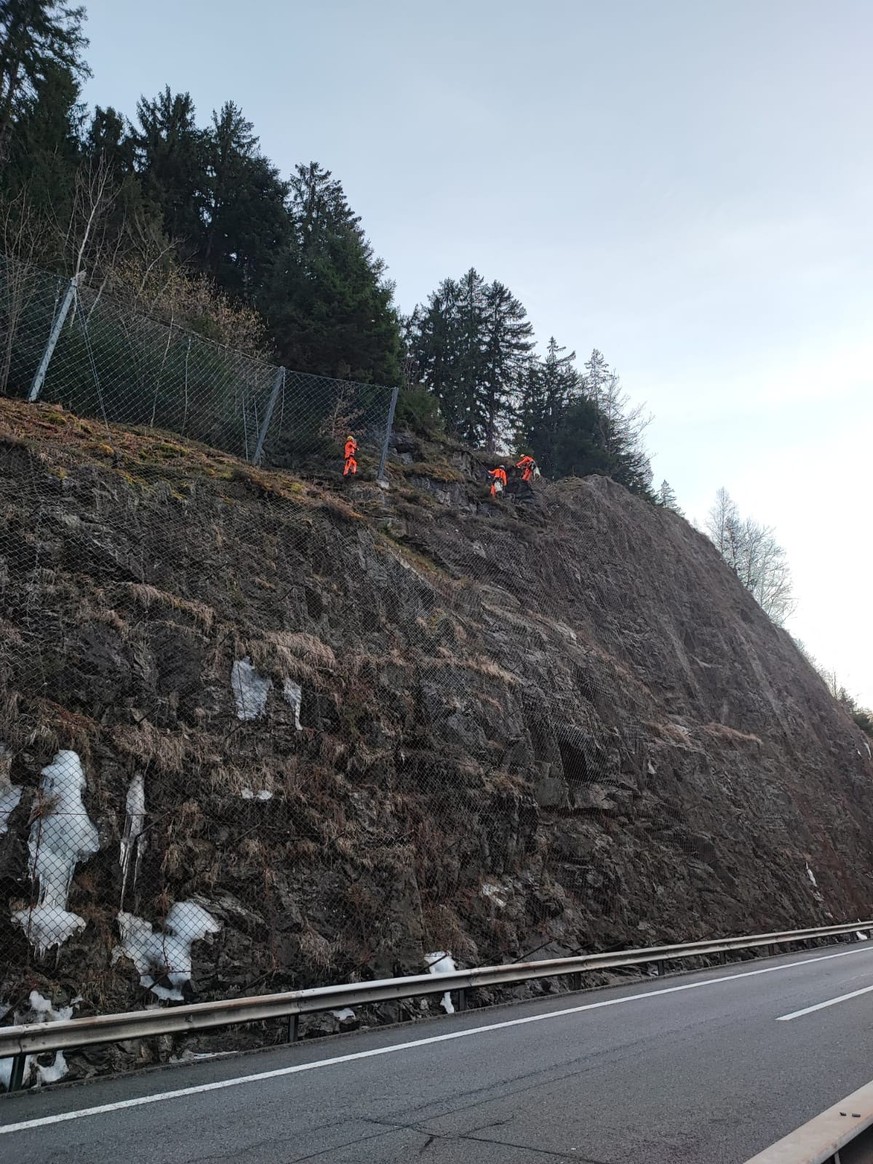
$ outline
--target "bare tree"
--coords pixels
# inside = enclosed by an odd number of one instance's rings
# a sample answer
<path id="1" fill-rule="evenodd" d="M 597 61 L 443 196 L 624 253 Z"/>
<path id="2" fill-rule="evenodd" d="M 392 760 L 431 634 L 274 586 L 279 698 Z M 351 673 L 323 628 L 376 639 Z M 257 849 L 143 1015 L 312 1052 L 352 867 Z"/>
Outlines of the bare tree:
<path id="1" fill-rule="evenodd" d="M 780 625 L 793 613 L 796 605 L 793 595 L 790 571 L 785 551 L 776 540 L 774 530 L 751 519 L 741 517 L 736 505 L 723 487 L 718 492 L 706 524 L 707 532 L 724 559 L 774 622 Z"/>

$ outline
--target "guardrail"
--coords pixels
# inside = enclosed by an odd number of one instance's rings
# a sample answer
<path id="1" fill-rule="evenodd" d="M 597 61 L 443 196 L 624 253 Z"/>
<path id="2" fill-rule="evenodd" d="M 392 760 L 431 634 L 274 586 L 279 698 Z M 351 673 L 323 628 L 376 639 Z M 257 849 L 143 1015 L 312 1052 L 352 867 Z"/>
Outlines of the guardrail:
<path id="1" fill-rule="evenodd" d="M 865 1164 L 873 1159 L 873 1081 L 856 1091 L 749 1160 L 745 1164 L 842 1164 Z"/>
<path id="2" fill-rule="evenodd" d="M 295 1040 L 299 1015 L 432 994 L 460 992 L 459 1009 L 464 1009 L 466 991 L 485 986 L 518 984 L 541 978 L 571 976 L 573 989 L 581 989 L 581 974 L 592 971 L 653 964 L 663 973 L 664 963 L 697 957 L 873 931 L 873 920 L 832 926 L 522 963 L 513 963 L 474 969 L 343 984 L 275 994 L 212 1001 L 166 1008 L 0 1028 L 0 1058 L 14 1058 L 10 1090 L 21 1086 L 27 1055 L 137 1038 L 202 1030 L 280 1018 L 289 1018 L 289 1040 Z"/>

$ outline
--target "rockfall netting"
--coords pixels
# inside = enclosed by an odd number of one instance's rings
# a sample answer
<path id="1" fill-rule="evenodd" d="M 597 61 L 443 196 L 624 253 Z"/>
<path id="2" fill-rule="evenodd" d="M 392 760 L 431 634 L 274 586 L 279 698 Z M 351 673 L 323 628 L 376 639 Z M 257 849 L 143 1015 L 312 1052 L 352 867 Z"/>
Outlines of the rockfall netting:
<path id="1" fill-rule="evenodd" d="M 815 723 L 824 721 L 853 766 L 869 765 L 777 633 L 690 526 L 602 481 L 537 485 L 529 499 L 489 498 L 485 458 L 446 441 L 438 450 L 396 433 L 385 465 L 393 397 L 391 390 L 286 373 L 115 306 L 96 292 L 8 263 L 0 267 L 0 823 L 0 1011 L 50 1018 L 295 988 L 357 978 L 705 937 L 830 920 L 823 884 L 838 884 L 823 837 L 823 813 L 838 817 L 854 772 L 828 769 L 828 796 L 814 797 Z M 343 443 L 350 432 L 358 441 L 359 477 L 343 479 Z M 792 674 L 793 690 L 770 743 L 781 674 Z M 857 840 L 842 825 L 843 848 L 864 868 L 864 819 Z M 797 785 L 779 749 L 796 748 Z"/>

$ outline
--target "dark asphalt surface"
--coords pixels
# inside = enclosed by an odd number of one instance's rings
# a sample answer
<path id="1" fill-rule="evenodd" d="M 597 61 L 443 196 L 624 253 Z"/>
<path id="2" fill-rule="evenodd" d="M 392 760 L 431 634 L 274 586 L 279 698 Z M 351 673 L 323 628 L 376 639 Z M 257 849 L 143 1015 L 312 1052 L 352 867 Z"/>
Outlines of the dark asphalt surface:
<path id="1" fill-rule="evenodd" d="M 224 1161 L 271 1164 L 316 1160 L 325 1164 L 542 1164 L 571 1160 L 581 1164 L 738 1164 L 873 1078 L 873 991 L 785 1023 L 777 1017 L 873 985 L 873 942 L 733 965 L 720 970 L 473 1012 L 389 1030 L 376 1031 L 127 1077 L 0 1099 L 0 1163 L 5 1164 L 187 1164 Z M 285 1074 L 14 1131 L 13 1125 L 247 1077 L 266 1072 Z"/>

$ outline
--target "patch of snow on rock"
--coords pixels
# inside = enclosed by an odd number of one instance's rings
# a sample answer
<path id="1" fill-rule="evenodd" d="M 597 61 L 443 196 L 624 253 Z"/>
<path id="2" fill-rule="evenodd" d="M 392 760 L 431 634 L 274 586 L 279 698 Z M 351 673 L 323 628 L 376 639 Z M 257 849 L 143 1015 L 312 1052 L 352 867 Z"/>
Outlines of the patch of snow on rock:
<path id="1" fill-rule="evenodd" d="M 120 912 L 117 919 L 122 943 L 114 952 L 113 961 L 124 954 L 131 960 L 140 976 L 141 985 L 149 989 L 159 998 L 166 1001 L 183 1001 L 182 987 L 192 979 L 192 959 L 191 952 L 193 943 L 219 931 L 220 925 L 215 918 L 195 902 L 175 902 L 167 914 L 162 931 L 155 931 L 149 922 L 132 914 Z"/>
<path id="2" fill-rule="evenodd" d="M 449 952 L 433 952 L 425 956 L 429 974 L 436 975 L 456 972 L 457 968 L 454 960 Z M 451 993 L 448 991 L 443 994 L 440 1005 L 447 1014 L 453 1014 L 455 1010 L 451 997 Z"/>
<path id="3" fill-rule="evenodd" d="M 120 862 L 122 873 L 122 903 L 132 861 L 134 869 L 132 884 L 135 885 L 139 866 L 145 846 L 145 838 L 143 834 L 145 819 L 145 800 L 144 777 L 138 772 L 131 781 L 126 797 L 126 812 L 124 829 L 120 844 Z"/>
<path id="4" fill-rule="evenodd" d="M 294 723 L 296 730 L 301 731 L 302 727 L 300 717 L 302 701 L 302 689 L 300 685 L 288 678 L 285 678 L 283 688 L 283 695 L 285 700 L 292 708 L 294 712 Z"/>
<path id="5" fill-rule="evenodd" d="M 813 871 L 807 863 L 806 866 L 806 873 L 812 885 L 817 888 L 817 881 Z"/>
<path id="6" fill-rule="evenodd" d="M 237 709 L 237 717 L 243 721 L 257 720 L 265 714 L 267 700 L 273 681 L 258 674 L 252 665 L 249 657 L 234 662 L 231 673 L 231 682 Z"/>
<path id="7" fill-rule="evenodd" d="M 62 945 L 71 935 L 85 928 L 85 919 L 66 910 L 69 891 L 76 865 L 99 851 L 98 830 L 88 817 L 82 798 L 86 780 L 79 756 L 75 751 L 60 751 L 42 772 L 39 795 L 31 826 L 28 844 L 30 854 L 29 875 L 40 883 L 37 905 L 14 912 L 11 920 L 25 931 L 39 957 L 43 957 L 49 948 Z"/>
<path id="8" fill-rule="evenodd" d="M 502 888 L 498 884 L 491 882 L 483 882 L 481 888 L 481 892 L 483 896 L 493 901 L 499 908 L 505 908 L 507 903 Z"/>
<path id="9" fill-rule="evenodd" d="M 52 1063 L 44 1066 L 39 1063 L 36 1056 L 26 1056 L 23 1077 L 23 1085 L 40 1086 L 61 1081 L 68 1073 L 68 1067 L 63 1051 L 56 1051 Z M 33 1024 L 67 1020 L 73 1017 L 73 1005 L 55 1008 L 49 1000 L 34 989 L 29 996 L 30 1010 L 15 1016 L 16 1023 Z M 13 1062 L 12 1058 L 0 1059 L 0 1083 L 7 1092 L 10 1088 Z M 7 1007 L 5 1013 L 11 1008 Z"/>

